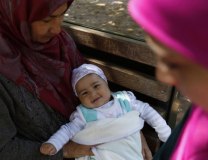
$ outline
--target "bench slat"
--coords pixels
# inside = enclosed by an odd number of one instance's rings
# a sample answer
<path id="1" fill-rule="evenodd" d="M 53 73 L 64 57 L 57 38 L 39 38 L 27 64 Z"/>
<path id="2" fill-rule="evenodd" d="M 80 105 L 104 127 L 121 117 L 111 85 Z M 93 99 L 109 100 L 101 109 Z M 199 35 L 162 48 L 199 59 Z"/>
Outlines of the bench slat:
<path id="1" fill-rule="evenodd" d="M 116 66 L 116 65 L 109 62 L 106 62 L 92 58 L 87 58 L 87 59 L 89 62 L 98 66 L 103 70 L 109 81 L 110 81 L 125 87 L 136 91 L 148 96 L 152 97 L 161 101 L 165 102 L 169 101 L 170 96 L 172 87 L 169 86 L 156 80 L 152 79 L 149 77 L 145 77 L 144 74 L 142 74 L 136 71 L 128 70 L 128 69 L 121 66 Z"/>
<path id="2" fill-rule="evenodd" d="M 127 38 L 107 33 L 103 33 L 103 32 L 91 29 L 73 25 L 65 24 L 65 30 L 70 33 L 77 43 L 95 49 L 112 54 L 118 56 L 134 61 L 149 65 L 150 66 L 156 66 L 156 58 L 155 56 L 146 44 L 146 43 L 140 41 Z"/>

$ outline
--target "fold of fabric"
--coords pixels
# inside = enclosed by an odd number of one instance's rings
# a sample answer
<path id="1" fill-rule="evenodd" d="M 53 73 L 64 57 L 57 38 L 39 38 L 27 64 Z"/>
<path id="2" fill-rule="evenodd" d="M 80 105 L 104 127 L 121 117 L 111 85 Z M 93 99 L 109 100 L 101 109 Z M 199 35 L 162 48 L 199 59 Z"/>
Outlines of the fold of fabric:
<path id="1" fill-rule="evenodd" d="M 129 112 L 125 115 L 118 118 L 111 118 L 97 121 L 91 122 L 87 124 L 86 128 L 74 136 L 72 140 L 76 142 L 77 143 L 88 145 L 97 145 L 92 150 L 95 155 L 96 159 L 97 160 L 115 159 L 118 160 L 129 160 L 142 159 L 141 148 L 140 130 L 143 128 L 144 123 L 141 123 L 141 118 L 139 117 L 139 113 L 136 111 L 133 111 Z"/>

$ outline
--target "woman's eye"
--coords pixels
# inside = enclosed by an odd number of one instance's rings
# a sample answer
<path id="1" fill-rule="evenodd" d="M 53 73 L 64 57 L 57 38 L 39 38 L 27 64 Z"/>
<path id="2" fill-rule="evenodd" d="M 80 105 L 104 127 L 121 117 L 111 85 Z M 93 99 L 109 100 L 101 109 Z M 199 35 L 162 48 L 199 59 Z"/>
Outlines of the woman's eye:
<path id="1" fill-rule="evenodd" d="M 178 61 L 165 60 L 167 59 L 162 59 L 160 62 L 165 66 L 170 69 L 176 69 L 180 67 L 180 63 L 176 62 Z"/>
<path id="2" fill-rule="evenodd" d="M 50 18 L 45 19 L 41 20 L 46 23 L 48 23 L 53 19 Z"/>
<path id="3" fill-rule="evenodd" d="M 168 68 L 172 69 L 176 69 L 180 66 L 176 63 L 168 62 L 166 62 L 166 66 L 167 64 Z"/>

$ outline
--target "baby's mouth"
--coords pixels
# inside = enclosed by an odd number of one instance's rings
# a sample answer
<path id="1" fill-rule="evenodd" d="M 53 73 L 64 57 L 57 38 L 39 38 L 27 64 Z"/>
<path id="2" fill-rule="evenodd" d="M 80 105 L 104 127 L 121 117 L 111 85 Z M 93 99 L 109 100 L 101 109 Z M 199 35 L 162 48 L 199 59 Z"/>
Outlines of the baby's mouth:
<path id="1" fill-rule="evenodd" d="M 98 102 L 97 101 L 101 98 L 99 97 L 95 98 L 93 101 L 92 99 L 92 103 Z"/>

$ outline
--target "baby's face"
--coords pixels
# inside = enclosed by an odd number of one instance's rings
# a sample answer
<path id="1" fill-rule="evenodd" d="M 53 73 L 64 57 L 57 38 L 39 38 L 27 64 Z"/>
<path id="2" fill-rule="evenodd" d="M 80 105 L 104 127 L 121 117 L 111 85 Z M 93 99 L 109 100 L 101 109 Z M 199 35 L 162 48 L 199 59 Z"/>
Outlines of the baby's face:
<path id="1" fill-rule="evenodd" d="M 98 75 L 94 74 L 89 74 L 84 77 L 80 79 L 77 83 L 75 87 L 78 97 L 83 105 L 88 108 L 95 108 L 99 107 L 103 105 L 109 101 L 111 96 L 111 92 L 109 88 L 107 83 L 101 78 Z"/>
<path id="2" fill-rule="evenodd" d="M 207 99 L 208 91 L 208 69 L 207 69 L 203 67 L 191 60 L 165 46 L 159 42 L 155 39 L 150 36 L 146 38 L 147 42 L 151 48 L 155 53 L 157 57 L 157 64 L 156 73 L 157 79 L 167 84 L 176 86 L 178 90 L 180 90 L 184 95 L 188 96 L 191 100 L 191 101 L 208 109 L 208 97 Z"/>

